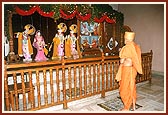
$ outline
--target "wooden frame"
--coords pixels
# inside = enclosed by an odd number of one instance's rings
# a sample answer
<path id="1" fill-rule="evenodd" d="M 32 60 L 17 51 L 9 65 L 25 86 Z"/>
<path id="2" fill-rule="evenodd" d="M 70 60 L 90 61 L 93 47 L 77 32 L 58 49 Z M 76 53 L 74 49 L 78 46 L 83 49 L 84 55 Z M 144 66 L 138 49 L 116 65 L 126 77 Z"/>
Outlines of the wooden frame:
<path id="1" fill-rule="evenodd" d="M 118 70 L 119 62 L 119 56 L 105 56 L 102 52 L 102 56 L 98 57 L 86 58 L 82 58 L 75 60 L 64 60 L 64 58 L 60 60 L 45 62 L 39 62 L 27 64 L 26 63 L 14 64 L 5 65 L 4 80 L 4 99 L 6 111 L 17 110 L 15 111 L 23 110 L 27 111 L 28 110 L 37 110 L 53 106 L 60 104 L 63 104 L 63 108 L 66 109 L 68 108 L 68 102 L 69 102 L 100 94 L 101 97 L 105 97 L 106 92 L 118 89 L 119 86 L 117 81 L 115 79 L 116 74 Z M 151 83 L 152 75 L 151 71 L 152 69 L 152 60 L 153 54 L 152 49 L 150 52 L 142 53 L 142 63 L 143 75 L 137 75 L 136 82 L 137 83 L 149 80 Z M 13 77 L 14 83 L 14 94 L 16 98 L 19 93 L 17 89 L 19 89 L 17 82 L 18 76 L 15 74 L 21 74 L 21 84 L 22 82 L 21 88 L 23 95 L 22 103 L 24 99 L 23 107 L 19 109 L 19 102 L 17 99 L 15 103 L 10 103 L 9 90 L 8 79 L 9 81 L 9 75 Z M 24 78 L 24 73 L 28 73 L 27 74 L 29 80 L 30 92 L 36 91 L 36 95 L 30 95 L 30 105 L 32 106 L 27 106 L 26 99 L 26 88 Z M 43 92 L 44 101 L 42 104 L 41 97 Z M 42 85 L 40 81 L 40 79 L 44 80 Z M 71 96 L 67 97 L 67 92 Z M 73 95 L 72 93 L 73 89 L 75 91 Z M 35 105 L 35 99 L 38 100 Z M 35 90 L 32 88 L 37 87 Z M 58 97 L 55 100 L 54 97 Z M 49 102 L 49 97 L 51 98 Z M 56 88 L 53 87 L 56 86 Z"/>
<path id="2" fill-rule="evenodd" d="M 87 21 L 84 22 L 80 21 L 79 20 L 80 26 L 79 33 L 80 39 L 79 39 L 81 50 L 82 48 L 82 56 L 90 56 L 101 55 L 101 50 L 100 48 L 102 44 L 100 42 L 101 34 L 100 23 L 93 22 Z M 95 26 L 97 30 L 95 31 L 94 32 L 94 28 Z"/>

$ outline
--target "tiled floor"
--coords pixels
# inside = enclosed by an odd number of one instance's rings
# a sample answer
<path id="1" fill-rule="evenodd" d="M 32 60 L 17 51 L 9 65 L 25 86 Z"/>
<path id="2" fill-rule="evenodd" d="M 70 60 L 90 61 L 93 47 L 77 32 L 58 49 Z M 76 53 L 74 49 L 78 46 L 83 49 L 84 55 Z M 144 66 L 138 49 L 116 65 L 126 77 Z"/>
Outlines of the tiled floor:
<path id="1" fill-rule="evenodd" d="M 152 112 L 159 113 L 164 113 L 166 112 L 166 108 L 165 106 L 166 102 L 165 93 L 166 91 L 164 87 L 165 86 L 164 77 L 163 75 L 157 74 L 153 74 L 152 76 L 152 80 L 151 84 L 147 81 L 140 83 L 137 84 L 137 102 L 138 104 L 144 106 L 132 112 L 142 112 L 154 113 Z M 99 112 L 103 113 L 107 112 L 109 113 L 116 112 L 118 111 L 107 111 L 96 104 L 101 103 L 111 99 L 119 95 L 118 89 L 113 91 L 109 92 L 106 93 L 106 97 L 105 98 L 101 98 L 101 95 L 98 95 L 71 102 L 68 103 L 68 109 L 63 109 L 63 105 L 59 105 L 52 107 L 36 111 L 34 112 L 58 112 L 65 113 L 65 112 L 69 113 L 73 112 L 74 113 L 84 112 L 85 113 L 95 113 Z"/>

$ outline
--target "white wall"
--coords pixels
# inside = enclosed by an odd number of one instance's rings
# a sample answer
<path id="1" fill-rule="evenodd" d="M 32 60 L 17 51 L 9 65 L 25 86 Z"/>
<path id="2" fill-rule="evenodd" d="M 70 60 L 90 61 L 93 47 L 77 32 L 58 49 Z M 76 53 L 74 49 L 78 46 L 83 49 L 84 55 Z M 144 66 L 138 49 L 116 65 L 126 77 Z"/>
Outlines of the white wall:
<path id="1" fill-rule="evenodd" d="M 113 9 L 114 10 L 118 10 L 118 4 L 109 4 Z"/>
<path id="2" fill-rule="evenodd" d="M 128 25 L 136 34 L 135 41 L 137 43 L 141 46 L 142 52 L 147 52 L 151 50 L 153 51 L 153 57 L 152 70 L 162 72 L 164 72 L 164 64 L 167 62 L 164 62 L 164 53 L 165 55 L 164 43 L 166 43 L 165 39 L 164 38 L 164 25 L 167 25 L 165 24 L 164 23 L 164 4 L 119 4 L 119 8 L 118 10 L 124 14 L 124 25 Z"/>

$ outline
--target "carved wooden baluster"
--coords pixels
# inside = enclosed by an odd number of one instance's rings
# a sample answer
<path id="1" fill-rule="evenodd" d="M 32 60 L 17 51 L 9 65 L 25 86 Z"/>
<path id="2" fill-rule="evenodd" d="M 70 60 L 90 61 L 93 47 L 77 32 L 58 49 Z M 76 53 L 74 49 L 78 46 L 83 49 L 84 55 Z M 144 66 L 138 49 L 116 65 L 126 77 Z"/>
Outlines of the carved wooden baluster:
<path id="1" fill-rule="evenodd" d="M 77 98 L 76 91 L 77 83 L 76 70 L 76 64 L 74 67 L 74 98 Z"/>
<path id="2" fill-rule="evenodd" d="M 150 56 L 148 54 L 148 75 L 147 80 L 151 79 L 150 78 Z"/>
<path id="3" fill-rule="evenodd" d="M 22 85 L 23 99 L 23 109 L 24 111 L 27 110 L 26 99 L 25 85 L 24 72 L 22 70 L 21 75 L 21 79 Z"/>
<path id="4" fill-rule="evenodd" d="M 37 87 L 37 91 L 38 103 L 38 108 L 41 108 L 41 100 L 40 91 L 40 87 L 39 76 L 39 72 L 40 71 L 36 70 L 36 79 Z"/>
<path id="5" fill-rule="evenodd" d="M 47 87 L 46 74 L 46 70 L 43 70 L 44 83 L 44 95 L 45 103 L 46 107 L 48 104 L 48 100 Z"/>
<path id="6" fill-rule="evenodd" d="M 89 71 L 88 79 L 89 81 L 88 80 L 89 85 L 89 94 L 93 93 L 92 92 L 92 88 L 91 79 L 91 65 L 89 63 L 89 69 L 88 67 Z"/>
<path id="7" fill-rule="evenodd" d="M 6 68 L 4 70 L 4 91 L 5 95 L 4 93 L 5 99 L 6 110 L 9 111 L 10 109 L 9 98 L 8 85 L 8 78 Z"/>
<path id="8" fill-rule="evenodd" d="M 108 90 L 108 61 L 106 64 L 106 90 Z"/>
<path id="9" fill-rule="evenodd" d="M 150 69 L 149 63 L 150 65 L 149 60 L 149 56 L 147 56 L 147 75 L 145 80 L 148 80 L 149 76 L 149 67 Z"/>
<path id="10" fill-rule="evenodd" d="M 86 96 L 87 94 L 87 83 L 86 70 L 86 65 L 84 65 L 84 92 Z"/>
<path id="11" fill-rule="evenodd" d="M 34 90 L 32 82 L 32 71 L 27 72 L 29 73 L 29 80 L 30 92 L 30 96 L 31 108 L 34 108 L 35 106 L 34 94 Z"/>
<path id="12" fill-rule="evenodd" d="M 10 95 L 10 103 L 13 111 L 15 108 L 13 95 L 13 92 L 11 92 Z M 18 97 L 17 96 L 17 98 L 18 98 Z"/>
<path id="13" fill-rule="evenodd" d="M 96 67 L 94 63 L 93 66 L 93 93 L 96 94 L 96 71 L 95 67 Z"/>
<path id="14" fill-rule="evenodd" d="M 146 80 L 147 72 L 147 56 L 145 56 L 145 63 L 144 61 L 145 65 L 145 75 L 142 81 Z"/>
<path id="15" fill-rule="evenodd" d="M 70 97 L 68 98 L 72 99 L 72 85 L 71 81 L 72 83 L 71 78 L 71 67 L 68 67 L 68 77 L 69 87 L 69 91 Z"/>
<path id="16" fill-rule="evenodd" d="M 113 86 L 112 82 L 113 84 L 112 79 L 112 77 L 113 75 L 115 80 L 115 77 L 113 74 L 112 76 L 112 64 L 115 62 L 111 63 L 113 62 L 110 62 L 110 90 L 112 90 L 112 84 Z"/>
<path id="17" fill-rule="evenodd" d="M 143 77 L 141 77 L 140 81 L 144 81 L 143 80 L 145 76 L 145 55 L 142 60 L 143 62 L 143 68 L 142 66 L 143 70 Z"/>
<path id="18" fill-rule="evenodd" d="M 146 73 L 147 69 L 146 70 L 147 66 L 146 61 L 147 56 L 145 56 L 144 59 L 144 76 L 142 80 L 143 81 L 144 81 L 146 77 Z"/>
<path id="19" fill-rule="evenodd" d="M 118 71 L 117 67 L 118 69 L 120 64 L 120 63 L 119 59 L 116 64 L 117 64 L 116 67 L 117 65 L 116 72 L 115 77 Z M 116 82 L 118 81 L 114 79 L 118 86 L 119 88 L 119 83 Z"/>
<path id="20" fill-rule="evenodd" d="M 143 75 L 142 76 L 138 76 L 137 82 L 140 82 L 141 81 L 141 77 L 143 77 Z M 144 75 L 144 73 L 143 62 L 143 56 L 142 58 L 142 71 Z"/>
<path id="21" fill-rule="evenodd" d="M 49 70 L 50 74 L 50 84 L 51 96 L 51 103 L 53 106 L 54 102 L 54 95 L 53 82 L 53 73 L 52 69 Z"/>
<path id="22" fill-rule="evenodd" d="M 19 105 L 18 96 L 19 98 L 17 87 L 17 80 L 16 73 L 13 73 L 14 87 L 14 93 L 15 91 L 14 95 L 15 93 L 15 97 L 16 111 L 20 110 L 19 109 Z M 14 96 L 10 97 L 13 98 L 13 97 Z M 13 94 L 12 93 L 12 95 L 13 95 Z"/>
<path id="23" fill-rule="evenodd" d="M 117 67 L 116 69 L 117 73 L 118 71 L 119 66 L 117 62 L 112 62 L 111 67 L 112 80 L 111 85 L 112 86 L 111 89 L 115 89 L 114 86 L 115 88 L 115 84 L 116 80 L 115 82 L 116 75 L 114 75 L 114 68 Z"/>
<path id="24" fill-rule="evenodd" d="M 144 57 L 142 57 L 142 68 L 143 74 L 141 78 L 140 76 L 138 80 L 140 80 L 137 82 L 140 82 L 144 76 Z"/>
<path id="25" fill-rule="evenodd" d="M 146 63 L 145 61 L 146 65 L 146 75 L 144 80 L 147 80 L 148 72 L 148 56 L 146 56 Z"/>
<path id="26" fill-rule="evenodd" d="M 60 102 L 60 93 L 59 80 L 59 70 L 60 69 L 56 68 L 56 78 L 57 90 L 57 101 Z"/>
<path id="27" fill-rule="evenodd" d="M 153 53 L 151 49 L 150 54 L 150 73 L 149 77 L 150 75 L 149 79 L 149 83 L 151 83 L 152 75 L 152 71 L 151 73 L 152 69 L 152 61 Z"/>
<path id="28" fill-rule="evenodd" d="M 142 76 L 140 81 L 144 81 L 143 80 L 145 76 L 146 69 L 145 68 L 146 67 L 145 64 L 146 66 L 145 61 L 145 55 L 143 58 L 143 69 L 144 69 L 143 74 L 143 78 Z"/>
<path id="29" fill-rule="evenodd" d="M 147 78 L 148 66 L 148 61 L 147 63 L 148 59 L 148 56 L 146 56 L 145 61 L 145 67 L 146 65 L 145 69 L 146 69 L 145 73 L 145 77 L 143 81 L 145 81 Z"/>
<path id="30" fill-rule="evenodd" d="M 63 108 L 66 109 L 67 107 L 66 94 L 66 85 L 65 72 L 65 65 L 64 58 L 62 58 L 62 79 L 63 93 Z"/>
<path id="31" fill-rule="evenodd" d="M 147 68 L 146 64 L 146 60 L 147 56 L 145 54 L 144 59 L 144 75 L 142 79 L 142 81 L 144 81 L 146 77 L 146 69 L 147 71 L 146 66 Z"/>
<path id="32" fill-rule="evenodd" d="M 151 66 L 150 68 L 151 63 L 150 62 L 151 60 L 149 54 L 148 56 L 148 73 L 147 80 L 151 79 L 150 78 L 150 74 Z"/>
<path id="33" fill-rule="evenodd" d="M 97 77 L 97 91 L 100 92 L 100 64 L 98 62 L 97 67 L 98 74 Z"/>
<path id="34" fill-rule="evenodd" d="M 150 75 L 149 77 L 150 69 L 150 56 L 148 54 L 147 58 L 148 56 L 148 64 L 147 62 L 148 66 L 148 69 L 147 80 L 149 80 Z"/>
<path id="35" fill-rule="evenodd" d="M 115 70 L 116 67 L 116 71 L 118 71 L 119 65 L 119 63 L 117 62 L 112 62 L 112 76 L 113 74 L 112 83 L 112 89 L 115 89 L 117 84 L 117 81 L 115 79 L 116 75 L 114 74 Z"/>
<path id="36" fill-rule="evenodd" d="M 67 107 L 66 94 L 66 85 L 65 72 L 65 67 L 63 65 L 62 72 L 62 79 L 63 93 L 63 99 L 64 103 L 63 104 L 63 108 L 66 109 Z"/>
<path id="37" fill-rule="evenodd" d="M 148 59 L 148 56 L 146 54 L 145 59 L 145 75 L 143 81 L 145 81 L 147 77 L 148 67 L 148 61 L 147 63 Z"/>
<path id="38" fill-rule="evenodd" d="M 79 67 L 79 95 L 80 93 L 79 97 L 82 98 L 82 69 L 80 64 Z"/>
<path id="39" fill-rule="evenodd" d="M 146 74 L 144 80 L 148 79 L 147 78 L 148 72 L 148 56 L 146 56 L 145 61 L 146 66 L 145 69 L 146 69 L 146 73 L 144 74 Z"/>
<path id="40" fill-rule="evenodd" d="M 105 95 L 104 82 L 104 53 L 102 51 L 102 90 L 101 97 L 103 97 L 104 99 Z"/>
<path id="41" fill-rule="evenodd" d="M 148 77 L 149 73 L 149 56 L 147 56 L 146 61 L 147 69 L 146 67 L 147 71 L 145 72 L 147 72 L 146 76 L 145 81 L 148 80 L 149 75 Z M 147 55 L 148 55 L 148 54 L 147 53 Z"/>

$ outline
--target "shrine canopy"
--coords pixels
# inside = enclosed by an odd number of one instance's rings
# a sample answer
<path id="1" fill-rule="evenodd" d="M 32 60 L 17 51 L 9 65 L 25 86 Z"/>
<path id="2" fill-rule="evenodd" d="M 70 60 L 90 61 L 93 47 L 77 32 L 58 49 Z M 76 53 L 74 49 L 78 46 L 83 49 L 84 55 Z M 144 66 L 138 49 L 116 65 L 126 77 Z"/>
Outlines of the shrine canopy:
<path id="1" fill-rule="evenodd" d="M 75 16 L 78 20 L 85 21 L 89 21 L 87 20 L 93 21 L 99 23 L 105 22 L 110 23 L 122 23 L 123 21 L 123 14 L 117 11 L 113 10 L 113 8 L 107 4 L 102 5 L 98 4 L 92 4 L 94 5 L 88 4 L 50 4 L 28 5 L 24 4 L 20 5 L 19 3 L 19 5 L 15 5 L 14 8 L 15 12 L 22 16 L 27 16 L 33 14 L 34 12 L 38 12 L 41 16 L 54 18 L 56 20 L 60 18 L 67 19 L 65 20 L 73 19 Z M 106 9 L 101 7 L 106 7 L 107 11 L 103 10 Z M 29 6 L 29 9 L 28 7 Z"/>

